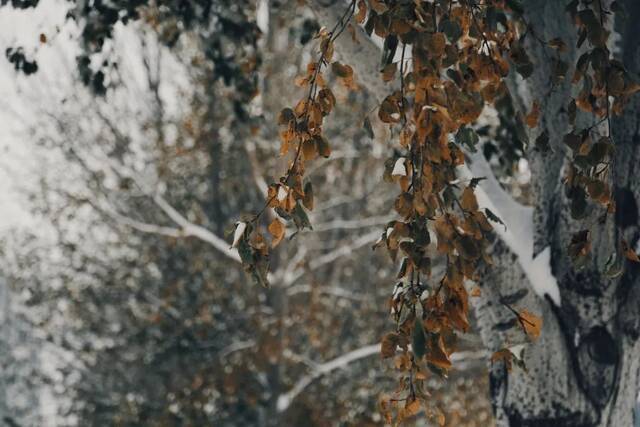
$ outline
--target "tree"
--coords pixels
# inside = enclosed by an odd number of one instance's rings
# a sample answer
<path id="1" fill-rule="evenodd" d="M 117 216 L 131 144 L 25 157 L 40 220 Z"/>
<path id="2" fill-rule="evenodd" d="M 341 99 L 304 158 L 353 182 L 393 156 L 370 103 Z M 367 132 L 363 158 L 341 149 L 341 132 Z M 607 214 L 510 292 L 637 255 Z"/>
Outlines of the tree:
<path id="1" fill-rule="evenodd" d="M 231 259 L 241 259 L 253 279 L 263 286 L 282 278 L 269 272 L 269 246 L 280 245 L 287 226 L 296 234 L 312 226 L 307 215 L 322 188 L 305 179 L 305 163 L 332 153 L 322 129 L 325 117 L 336 107 L 336 97 L 324 78 L 327 67 L 348 89 L 360 84 L 379 102 L 377 120 L 391 127 L 400 148 L 387 160 L 385 178 L 402 189 L 394 204 L 400 219 L 387 223 L 378 244 L 400 260 L 399 284 L 389 283 L 396 329 L 382 340 L 382 356 L 393 357 L 402 376 L 398 398 L 382 400 L 382 413 L 402 419 L 419 411 L 423 381 L 429 370 L 441 375 L 450 369 L 454 337 L 469 330 L 469 306 L 473 308 L 485 347 L 492 352 L 491 391 L 498 422 L 505 425 L 631 425 L 638 386 L 639 317 L 638 256 L 637 180 L 632 171 L 638 156 L 637 109 L 638 44 L 633 30 L 640 17 L 640 10 L 635 2 L 573 1 L 567 5 L 555 1 L 517 2 L 430 2 L 360 1 L 347 4 L 318 0 L 310 3 L 320 21 L 328 26 L 318 33 L 319 51 L 298 83 L 309 90 L 297 107 L 281 111 L 282 155 L 290 155 L 285 174 L 269 186 L 264 208 L 236 225 L 233 241 L 239 252 L 230 251 L 218 236 L 164 207 L 179 229 L 212 245 Z M 530 207 L 520 205 L 499 183 L 489 157 L 496 154 L 508 165 L 522 152 L 531 169 Z M 485 135 L 478 126 L 486 104 L 493 105 L 499 119 Z M 382 53 L 371 39 L 372 32 L 385 40 Z M 508 372 L 512 363 L 522 363 L 527 369 Z M 363 118 L 368 133 L 375 119 Z M 515 345 L 527 342 L 523 356 Z M 441 262 L 445 265 L 438 276 L 434 267 Z M 477 292 L 466 280 L 478 283 Z M 269 245 L 265 229 L 273 236 Z"/>
<path id="2" fill-rule="evenodd" d="M 395 251 L 394 234 L 411 237 L 414 244 L 399 247 L 408 261 L 411 289 L 419 282 L 424 260 L 419 247 L 421 232 L 414 218 L 434 219 L 439 250 L 459 262 L 448 261 L 448 270 L 441 284 L 427 287 L 438 293 L 443 285 L 449 292 L 444 306 L 456 297 L 459 302 L 444 310 L 452 329 L 464 332 L 468 326 L 455 308 L 465 307 L 467 297 L 455 285 L 456 270 L 479 283 L 481 292 L 474 304 L 484 342 L 498 360 L 506 356 L 505 364 L 493 364 L 491 389 L 498 422 L 507 425 L 631 425 L 638 386 L 638 317 L 637 256 L 632 248 L 638 239 L 637 184 L 627 164 L 638 155 L 634 122 L 639 98 L 630 96 L 639 89 L 634 79 L 638 72 L 634 25 L 640 17 L 637 4 L 572 1 L 567 5 L 556 2 L 459 3 L 439 2 L 420 5 L 371 1 L 364 30 L 355 29 L 355 39 L 343 38 L 334 47 L 363 80 L 377 75 L 376 50 L 364 32 L 384 37 L 382 79 L 393 82 L 393 73 L 400 67 L 400 92 L 387 96 L 379 83 L 367 85 L 382 100 L 378 116 L 383 122 L 400 125 L 400 144 L 406 148 L 406 156 L 390 159 L 388 172 L 398 180 L 403 192 L 396 201 L 396 210 L 406 221 L 389 223 L 386 246 Z M 458 154 L 464 145 L 476 145 L 479 139 L 468 126 L 480 116 L 483 102 L 491 102 L 503 93 L 511 96 L 530 129 L 526 155 L 531 167 L 533 210 L 513 203 L 493 178 L 485 158 L 469 153 L 467 163 Z M 415 411 L 412 374 L 419 370 L 427 330 L 427 361 L 446 370 L 446 350 L 433 334 L 446 332 L 445 323 L 434 328 L 432 317 L 442 302 L 434 301 L 421 321 L 399 318 L 399 333 L 385 337 L 382 350 L 393 354 L 397 345 L 413 340 L 413 366 L 409 369 L 408 402 L 397 416 Z M 518 324 L 528 336 L 541 338 L 527 349 L 523 360 L 529 371 L 506 374 L 514 350 L 500 351 L 511 339 L 506 331 Z M 310 135 L 319 134 L 323 118 L 316 120 L 300 103 L 294 113 L 284 112 L 285 123 L 309 122 Z M 320 20 L 345 26 L 333 2 L 314 2 Z M 322 51 L 313 73 L 330 61 L 336 29 L 322 36 Z M 489 231 L 478 209 L 484 205 L 489 220 L 500 218 L 507 226 L 505 233 Z M 450 193 L 455 176 L 447 171 L 463 163 L 469 164 L 471 174 L 456 170 L 467 186 Z M 610 58 L 612 44 L 607 43 L 610 31 L 620 33 L 619 60 Z M 543 314 L 544 328 L 530 312 L 513 310 L 515 302 Z M 334 61 L 332 71 L 350 80 L 351 69 Z M 413 68 L 403 70 L 405 45 L 411 47 Z M 358 2 L 356 20 L 363 23 L 368 4 Z M 430 159 L 430 178 L 416 181 L 425 172 L 423 155 Z M 522 31 L 507 36 L 513 29 L 510 19 L 522 20 Z M 473 52 L 461 51 L 458 39 L 464 35 Z M 484 262 L 468 267 L 481 257 L 490 252 L 494 266 Z M 459 220 L 448 218 L 449 205 L 457 204 Z M 398 66 L 393 58 L 400 42 L 404 48 Z M 415 197 L 419 184 L 427 206 Z M 579 94 L 573 99 L 572 84 L 578 83 Z M 289 171 L 299 175 L 295 158 Z M 440 139 L 436 154 L 427 150 Z M 309 98 L 323 107 L 322 96 Z M 296 128 L 293 137 L 308 138 Z M 311 86 L 322 85 L 310 74 Z M 438 200 L 430 207 L 426 194 Z M 576 64 L 571 78 L 568 64 Z M 455 143 L 445 137 L 455 133 Z M 511 67 L 504 62 L 508 52 Z"/>

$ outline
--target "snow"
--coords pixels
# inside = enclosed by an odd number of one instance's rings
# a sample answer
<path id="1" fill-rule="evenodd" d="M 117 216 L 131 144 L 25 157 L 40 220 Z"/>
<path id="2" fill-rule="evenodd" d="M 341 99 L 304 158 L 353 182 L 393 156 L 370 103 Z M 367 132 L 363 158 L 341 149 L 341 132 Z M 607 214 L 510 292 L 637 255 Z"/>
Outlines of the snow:
<path id="1" fill-rule="evenodd" d="M 488 208 L 506 224 L 506 228 L 496 223 L 494 229 L 502 240 L 518 258 L 518 262 L 529 281 L 535 293 L 541 297 L 548 295 L 556 305 L 560 305 L 561 301 L 557 281 L 551 271 L 550 260 L 550 250 L 548 246 L 534 258 L 533 254 L 534 244 L 533 217 L 533 208 L 521 205 L 511 198 L 500 186 L 481 153 L 476 153 L 471 156 L 471 163 L 458 167 L 458 176 L 463 180 L 469 180 L 474 177 L 486 177 L 477 187 L 475 193 L 478 202 L 481 209 Z"/>

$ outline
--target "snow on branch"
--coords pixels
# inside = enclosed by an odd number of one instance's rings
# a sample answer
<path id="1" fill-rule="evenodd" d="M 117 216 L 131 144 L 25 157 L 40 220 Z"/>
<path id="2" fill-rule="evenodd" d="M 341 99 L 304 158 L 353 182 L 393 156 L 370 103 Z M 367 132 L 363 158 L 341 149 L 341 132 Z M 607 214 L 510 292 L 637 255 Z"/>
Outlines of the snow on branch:
<path id="1" fill-rule="evenodd" d="M 277 400 L 277 408 L 278 412 L 283 412 L 287 410 L 298 395 L 316 379 L 335 370 L 343 368 L 352 363 L 371 356 L 380 353 L 380 344 L 373 344 L 351 351 L 322 364 L 314 364 L 311 372 L 299 379 L 289 391 L 279 396 Z M 451 360 L 462 363 L 485 360 L 489 357 L 489 353 L 484 350 L 478 351 L 468 351 L 451 354 Z"/>
<path id="2" fill-rule="evenodd" d="M 316 379 L 337 369 L 345 367 L 353 362 L 370 356 L 379 353 L 380 349 L 380 344 L 373 344 L 354 350 L 322 364 L 316 365 L 312 372 L 299 379 L 291 390 L 279 396 L 277 402 L 277 408 L 278 412 L 283 412 L 287 410 L 295 398 L 308 386 Z"/>

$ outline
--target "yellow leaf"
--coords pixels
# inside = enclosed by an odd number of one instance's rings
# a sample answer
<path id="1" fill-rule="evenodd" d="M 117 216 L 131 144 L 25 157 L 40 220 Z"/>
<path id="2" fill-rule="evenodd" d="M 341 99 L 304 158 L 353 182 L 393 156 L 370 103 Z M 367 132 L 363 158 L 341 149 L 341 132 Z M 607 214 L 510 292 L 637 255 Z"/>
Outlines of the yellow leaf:
<path id="1" fill-rule="evenodd" d="M 276 218 L 268 225 L 268 230 L 271 234 L 273 236 L 272 247 L 276 247 L 280 243 L 284 237 L 285 233 L 285 227 L 280 220 Z"/>

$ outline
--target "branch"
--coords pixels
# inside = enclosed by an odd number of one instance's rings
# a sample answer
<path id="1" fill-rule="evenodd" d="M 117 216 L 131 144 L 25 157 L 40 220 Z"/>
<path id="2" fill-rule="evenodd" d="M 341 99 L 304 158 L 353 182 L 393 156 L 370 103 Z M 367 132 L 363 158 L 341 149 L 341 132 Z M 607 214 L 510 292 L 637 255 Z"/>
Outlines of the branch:
<path id="1" fill-rule="evenodd" d="M 135 183 L 146 196 L 151 197 L 154 202 L 174 223 L 181 228 L 178 229 L 149 224 L 137 221 L 122 215 L 116 213 L 120 222 L 140 231 L 166 235 L 173 237 L 195 237 L 209 244 L 227 257 L 239 263 L 241 262 L 240 257 L 236 250 L 232 249 L 227 242 L 207 229 L 188 220 L 172 206 L 157 192 L 149 190 L 142 180 L 136 173 L 130 170 L 123 170 L 123 166 L 115 162 L 105 154 L 105 163 L 108 164 L 115 174 L 121 178 L 131 178 Z"/>
<path id="2" fill-rule="evenodd" d="M 348 245 L 341 246 L 323 255 L 316 258 L 309 263 L 308 269 L 299 268 L 292 272 L 286 272 L 283 279 L 286 286 L 293 283 L 308 271 L 313 271 L 336 260 L 341 257 L 350 255 L 354 251 L 374 242 L 379 238 L 381 233 L 380 230 L 375 230 L 358 238 Z"/>
<path id="3" fill-rule="evenodd" d="M 288 288 L 286 292 L 289 297 L 302 293 L 309 293 L 315 291 L 325 294 L 343 298 L 350 299 L 356 301 L 363 301 L 364 299 L 363 295 L 358 295 L 343 288 L 337 286 L 323 287 L 317 286 L 313 286 L 309 284 L 300 284 Z"/>
<path id="4" fill-rule="evenodd" d="M 298 380 L 294 386 L 287 392 L 279 396 L 277 400 L 277 412 L 285 412 L 298 395 L 316 379 L 337 369 L 344 368 L 351 363 L 371 356 L 380 352 L 380 343 L 370 345 L 351 351 L 322 364 L 315 365 L 312 371 Z M 464 363 L 487 359 L 489 352 L 482 350 L 478 351 L 468 351 L 451 354 L 451 360 L 455 362 Z"/>
<path id="5" fill-rule="evenodd" d="M 309 385 L 316 379 L 321 376 L 329 373 L 336 369 L 342 368 L 353 362 L 370 356 L 379 353 L 380 349 L 380 344 L 373 344 L 351 351 L 325 363 L 317 365 L 313 371 L 299 379 L 291 390 L 279 396 L 277 400 L 277 411 L 282 412 L 286 411 L 297 396 Z"/>

